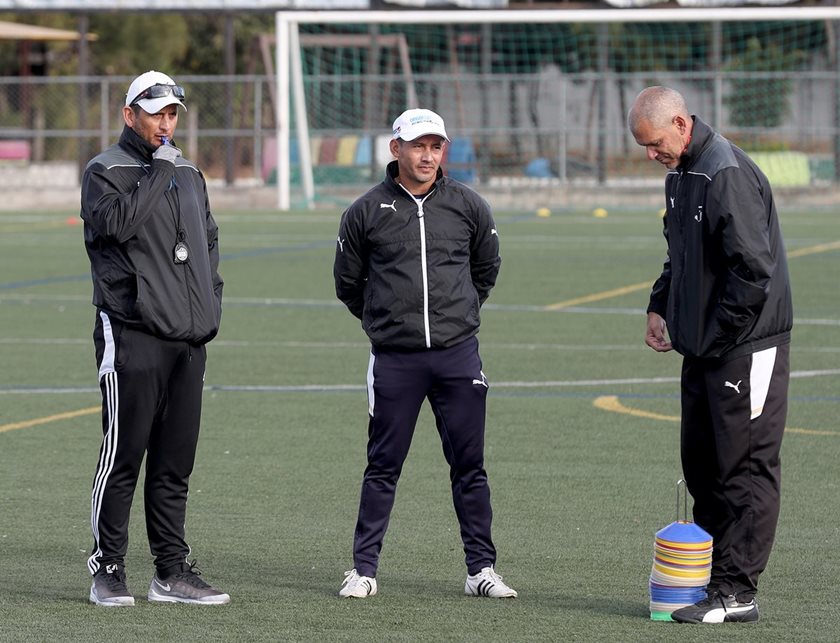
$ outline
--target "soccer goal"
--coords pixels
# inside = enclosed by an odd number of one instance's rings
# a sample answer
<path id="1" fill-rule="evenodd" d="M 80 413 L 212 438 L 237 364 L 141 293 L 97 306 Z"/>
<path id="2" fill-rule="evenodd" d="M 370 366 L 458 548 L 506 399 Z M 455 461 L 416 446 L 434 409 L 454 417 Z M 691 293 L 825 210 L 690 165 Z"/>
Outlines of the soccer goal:
<path id="1" fill-rule="evenodd" d="M 693 110 L 746 149 L 778 162 L 784 152 L 781 176 L 799 183 L 836 179 L 840 156 L 840 60 L 838 45 L 840 7 L 753 7 L 747 8 L 679 9 L 277 12 L 276 17 L 277 112 L 276 169 L 279 208 L 288 210 L 293 199 L 310 207 L 318 200 L 336 198 L 379 180 L 389 156 L 387 148 L 391 122 L 403 109 L 425 106 L 444 116 L 451 139 L 444 168 L 458 179 L 492 190 L 624 184 L 632 186 L 659 174 L 646 164 L 625 128 L 625 115 L 635 95 L 648 84 L 668 84 L 683 92 Z"/>

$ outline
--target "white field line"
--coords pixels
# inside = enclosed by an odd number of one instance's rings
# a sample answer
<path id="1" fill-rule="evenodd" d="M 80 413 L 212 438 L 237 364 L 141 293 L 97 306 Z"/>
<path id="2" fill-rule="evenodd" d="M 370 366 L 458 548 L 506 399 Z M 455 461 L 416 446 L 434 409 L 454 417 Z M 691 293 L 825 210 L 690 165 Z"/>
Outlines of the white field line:
<path id="1" fill-rule="evenodd" d="M 644 310 L 640 308 L 578 306 L 562 307 L 555 303 L 543 305 L 525 304 L 501 304 L 487 303 L 481 309 L 488 311 L 515 312 L 543 312 L 555 314 L 569 313 L 574 314 L 599 314 L 627 315 L 644 317 Z M 332 308 L 343 307 L 342 303 L 337 300 L 254 297 L 225 297 L 224 306 L 260 306 L 321 307 Z M 16 293 L 0 293 L 0 302 L 47 303 L 90 303 L 90 295 L 53 295 Z M 824 318 L 807 319 L 803 318 L 796 318 L 793 325 L 820 326 L 840 326 L 840 319 Z"/>
<path id="2" fill-rule="evenodd" d="M 224 348 L 279 348 L 302 349 L 360 349 L 369 350 L 370 344 L 364 341 L 353 342 L 333 341 L 260 340 L 229 340 L 216 338 L 208 346 L 210 350 Z M 622 350 L 635 351 L 648 349 L 643 344 L 611 345 L 603 344 L 595 345 L 536 343 L 488 343 L 482 344 L 482 351 L 489 348 L 524 351 L 541 351 L 546 350 L 569 351 L 613 351 Z M 88 338 L 32 338 L 0 337 L 0 344 L 27 345 L 92 345 L 92 340 Z"/>
<path id="3" fill-rule="evenodd" d="M 280 340 L 237 340 L 215 339 L 208 345 L 211 351 L 217 349 L 270 348 L 307 349 L 318 349 L 333 350 L 337 349 L 368 350 L 371 344 L 365 342 L 344 342 Z M 623 344 L 619 345 L 601 344 L 592 345 L 578 344 L 532 343 L 510 343 L 486 342 L 481 345 L 482 351 L 491 350 L 507 350 L 532 352 L 549 351 L 577 352 L 581 351 L 598 352 L 633 351 L 645 351 L 649 350 L 641 341 L 637 344 Z M 0 345 L 49 345 L 86 346 L 91 345 L 92 340 L 88 338 L 34 338 L 0 337 Z M 840 353 L 840 346 L 801 347 L 794 345 L 793 351 L 797 353 L 829 354 Z"/>
<path id="4" fill-rule="evenodd" d="M 600 379 L 532 381 L 509 381 L 491 382 L 491 389 L 525 389 L 593 387 L 632 385 L 652 385 L 676 383 L 680 381 L 680 377 L 656 377 L 650 378 Z M 300 385 L 227 385 L 219 384 L 206 386 L 205 391 L 250 392 L 273 392 L 277 393 L 302 392 L 360 391 L 366 388 L 362 384 L 322 384 Z M 22 387 L 4 388 L 0 387 L 0 395 L 33 394 L 83 394 L 100 392 L 98 387 L 69 387 L 65 388 L 37 387 L 30 388 Z M 790 373 L 793 379 L 840 375 L 840 369 L 797 371 Z"/>
<path id="5" fill-rule="evenodd" d="M 235 340 L 215 339 L 209 346 L 214 349 L 219 348 L 280 348 L 303 349 L 368 349 L 371 345 L 366 342 L 339 342 L 280 340 Z M 595 345 L 539 343 L 488 343 L 482 344 L 482 350 L 507 350 L 535 352 L 548 350 L 557 351 L 647 351 L 646 347 L 640 343 L 619 345 L 599 344 Z M 92 341 L 87 338 L 32 338 L 0 337 L 0 344 L 29 345 L 89 345 Z M 820 346 L 822 347 L 794 347 L 796 353 L 840 353 L 840 347 Z"/>

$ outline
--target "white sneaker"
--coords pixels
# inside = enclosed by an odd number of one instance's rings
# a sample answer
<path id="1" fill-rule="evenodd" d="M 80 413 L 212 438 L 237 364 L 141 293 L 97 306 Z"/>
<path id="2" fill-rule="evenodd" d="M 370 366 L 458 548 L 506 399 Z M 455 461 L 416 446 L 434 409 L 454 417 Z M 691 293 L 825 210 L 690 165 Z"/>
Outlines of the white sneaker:
<path id="1" fill-rule="evenodd" d="M 375 578 L 359 575 L 355 569 L 345 572 L 345 578 L 342 585 L 338 595 L 345 598 L 364 598 L 377 594 L 377 583 Z"/>
<path id="2" fill-rule="evenodd" d="M 502 576 L 496 573 L 493 567 L 489 566 L 482 569 L 478 574 L 472 575 L 468 575 L 465 584 L 465 594 L 472 596 L 481 596 L 495 598 L 513 598 L 517 597 L 517 592 L 513 589 L 503 582 Z"/>

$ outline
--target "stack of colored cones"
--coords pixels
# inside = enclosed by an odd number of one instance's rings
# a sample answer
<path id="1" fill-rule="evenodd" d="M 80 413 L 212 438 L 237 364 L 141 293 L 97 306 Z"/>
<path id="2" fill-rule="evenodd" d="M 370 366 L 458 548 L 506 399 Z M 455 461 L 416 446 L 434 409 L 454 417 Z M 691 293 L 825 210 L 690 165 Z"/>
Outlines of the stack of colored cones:
<path id="1" fill-rule="evenodd" d="M 651 620 L 660 621 L 672 621 L 671 614 L 676 610 L 695 603 L 705 598 L 711 570 L 713 543 L 712 537 L 702 528 L 686 519 L 674 522 L 655 533 L 654 559 L 649 582 Z M 679 485 L 685 483 L 681 479 L 678 483 L 678 515 L 679 513 Z"/>

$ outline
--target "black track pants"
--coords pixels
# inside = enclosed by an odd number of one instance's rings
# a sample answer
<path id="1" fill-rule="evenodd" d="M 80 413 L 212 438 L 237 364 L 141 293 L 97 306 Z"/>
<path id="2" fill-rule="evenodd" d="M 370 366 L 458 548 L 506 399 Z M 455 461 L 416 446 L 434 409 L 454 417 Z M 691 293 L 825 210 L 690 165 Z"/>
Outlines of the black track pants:
<path id="1" fill-rule="evenodd" d="M 682 371 L 682 419 L 681 452 L 682 464 L 689 491 L 694 498 L 694 521 L 714 537 L 713 563 L 710 587 L 748 599 L 756 593 L 759 575 L 766 567 L 774 541 L 780 506 L 780 452 L 786 419 L 789 372 L 789 343 L 716 365 L 685 359 Z"/>
<path id="2" fill-rule="evenodd" d="M 180 341 L 166 341 L 122 325 L 100 312 L 97 316 L 94 339 L 103 403 L 102 414 L 103 440 L 92 488 L 91 517 L 94 545 L 87 565 L 93 575 L 102 565 L 122 564 L 127 549 L 129 515 L 142 461 L 146 454 L 144 499 L 148 539 L 157 570 L 164 570 L 180 565 L 190 553 L 185 538 L 185 517 L 189 478 L 193 468 L 198 437 L 206 353 L 203 346 L 196 347 Z"/>
<path id="3" fill-rule="evenodd" d="M 478 340 L 473 337 L 451 348 L 414 352 L 372 350 L 368 376 L 369 417 L 367 457 L 368 463 L 363 479 L 358 518 L 354 540 L 354 565 L 360 575 L 375 577 L 382 545 L 394 501 L 397 483 L 409 449 L 422 403 L 428 397 L 435 416 L 444 454 L 449 465 L 453 501 L 460 528 L 468 571 L 473 574 L 495 563 L 496 553 L 491 537 L 492 514 L 488 481 L 484 466 L 484 444 L 486 399 L 488 387 L 478 352 Z"/>

